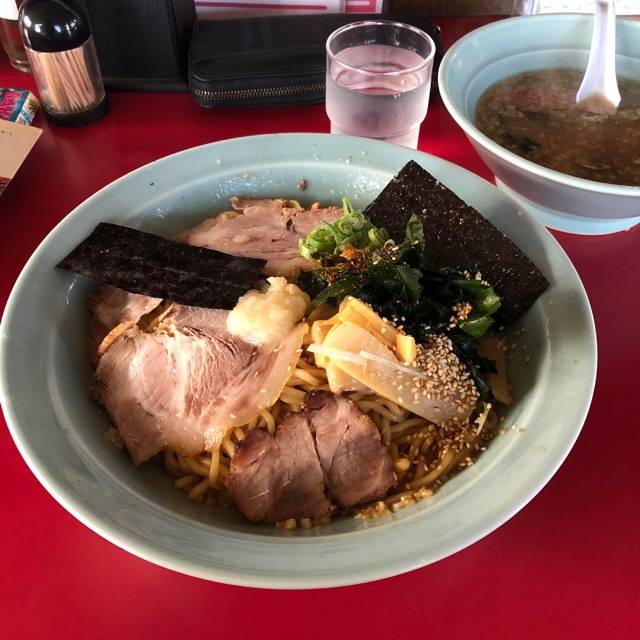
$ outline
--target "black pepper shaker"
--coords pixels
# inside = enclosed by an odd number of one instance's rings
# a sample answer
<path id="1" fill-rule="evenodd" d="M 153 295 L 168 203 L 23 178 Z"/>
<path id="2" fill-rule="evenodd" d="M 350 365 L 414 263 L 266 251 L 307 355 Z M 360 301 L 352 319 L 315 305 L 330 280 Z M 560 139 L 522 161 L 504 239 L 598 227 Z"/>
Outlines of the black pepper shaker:
<path id="1" fill-rule="evenodd" d="M 79 0 L 25 0 L 20 8 L 19 17 L 20 31 L 40 95 L 43 109 L 48 120 L 60 125 L 71 126 L 82 126 L 96 121 L 106 114 L 108 106 L 88 17 Z"/>

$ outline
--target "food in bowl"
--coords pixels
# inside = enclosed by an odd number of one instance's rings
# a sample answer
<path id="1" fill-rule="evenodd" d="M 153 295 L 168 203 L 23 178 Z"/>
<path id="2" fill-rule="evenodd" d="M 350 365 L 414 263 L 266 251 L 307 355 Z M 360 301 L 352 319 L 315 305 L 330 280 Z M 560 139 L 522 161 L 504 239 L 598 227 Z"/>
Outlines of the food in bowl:
<path id="1" fill-rule="evenodd" d="M 638 156 L 640 145 L 640 81 L 624 78 L 618 79 L 622 100 L 617 112 L 609 114 L 591 111 L 576 103 L 575 97 L 582 80 L 583 72 L 571 69 L 545 69 L 516 74 L 494 83 L 481 96 L 475 109 L 475 124 L 481 132 L 506 149 L 526 159 L 553 170 L 576 177 L 612 184 L 640 186 L 640 160 Z"/>
<path id="2" fill-rule="evenodd" d="M 583 179 L 553 170 L 521 157 L 492 140 L 478 129 L 475 118 L 476 105 L 483 92 L 495 83 L 516 73 L 542 69 L 569 68 L 582 71 L 586 68 L 593 26 L 593 16 L 574 14 L 548 14 L 533 16 L 520 16 L 491 23 L 465 36 L 452 45 L 443 58 L 439 73 L 439 88 L 445 106 L 495 176 L 497 186 L 515 202 L 518 209 L 533 216 L 548 227 L 578 234 L 606 234 L 629 229 L 640 221 L 640 191 L 638 187 Z M 620 77 L 639 79 L 640 66 L 640 22 L 633 20 L 617 19 L 616 24 L 616 66 Z"/>
<path id="3" fill-rule="evenodd" d="M 526 311 L 547 286 L 547 280 L 513 242 L 420 167 L 411 161 L 364 212 L 354 211 L 347 200 L 342 208 L 313 205 L 307 209 L 290 200 L 232 198 L 233 210 L 207 220 L 173 241 L 123 227 L 103 224 L 58 265 L 100 280 L 104 284 L 91 300 L 93 352 L 96 366 L 94 394 L 113 420 L 112 441 L 126 448 L 137 465 L 161 454 L 177 485 L 195 500 L 231 503 L 250 521 L 307 528 L 346 511 L 364 518 L 383 514 L 431 494 L 456 472 L 473 463 L 499 429 L 498 406 L 511 402 L 505 369 L 505 342 L 499 331 Z M 251 285 L 257 263 L 268 279 L 257 286 Z"/>

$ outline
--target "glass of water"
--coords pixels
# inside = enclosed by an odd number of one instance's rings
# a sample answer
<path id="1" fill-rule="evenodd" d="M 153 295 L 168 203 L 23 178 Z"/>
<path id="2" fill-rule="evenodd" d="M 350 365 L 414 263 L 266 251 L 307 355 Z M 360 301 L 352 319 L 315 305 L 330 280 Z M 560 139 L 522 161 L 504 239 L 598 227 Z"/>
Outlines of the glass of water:
<path id="1" fill-rule="evenodd" d="M 413 148 L 417 147 L 419 128 L 427 113 L 435 48 L 435 42 L 420 29 L 403 23 L 379 20 L 350 23 L 334 31 L 327 40 L 326 110 L 331 122 L 331 132 L 380 139 Z"/>

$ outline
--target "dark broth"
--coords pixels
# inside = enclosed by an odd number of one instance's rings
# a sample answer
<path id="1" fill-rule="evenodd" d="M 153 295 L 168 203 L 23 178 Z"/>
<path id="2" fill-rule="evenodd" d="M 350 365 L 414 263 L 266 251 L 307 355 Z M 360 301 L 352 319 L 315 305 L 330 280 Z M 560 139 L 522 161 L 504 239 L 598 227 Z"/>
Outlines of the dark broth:
<path id="1" fill-rule="evenodd" d="M 575 105 L 575 97 L 583 76 L 583 72 L 566 69 L 555 69 L 521 73 L 498 82 L 485 91 L 478 102 L 475 118 L 478 129 L 501 146 L 535 163 L 569 175 L 605 183 L 640 186 L 640 82 L 627 79 L 618 79 L 622 101 L 615 115 L 605 115 L 587 111 Z"/>

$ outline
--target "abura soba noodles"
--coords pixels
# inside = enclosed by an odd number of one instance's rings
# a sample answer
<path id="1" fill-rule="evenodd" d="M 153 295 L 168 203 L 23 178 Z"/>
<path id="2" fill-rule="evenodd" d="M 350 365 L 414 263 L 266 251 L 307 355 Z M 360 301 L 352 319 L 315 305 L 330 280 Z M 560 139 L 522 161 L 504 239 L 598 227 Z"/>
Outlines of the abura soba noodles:
<path id="1" fill-rule="evenodd" d="M 160 455 L 175 482 L 192 500 L 235 507 L 247 520 L 290 528 L 315 526 L 346 513 L 362 518 L 380 516 L 433 494 L 452 475 L 473 464 L 499 431 L 499 408 L 511 402 L 505 364 L 506 342 L 500 331 L 525 311 L 548 284 L 540 272 L 509 239 L 416 164 L 410 162 L 364 212 L 355 210 L 345 197 L 342 207 L 304 206 L 292 200 L 231 198 L 232 209 L 206 220 L 173 241 L 115 225 L 102 225 L 59 265 L 101 281 L 91 300 L 91 339 L 95 373 L 94 396 L 110 416 L 112 442 L 127 450 L 136 465 Z"/>

